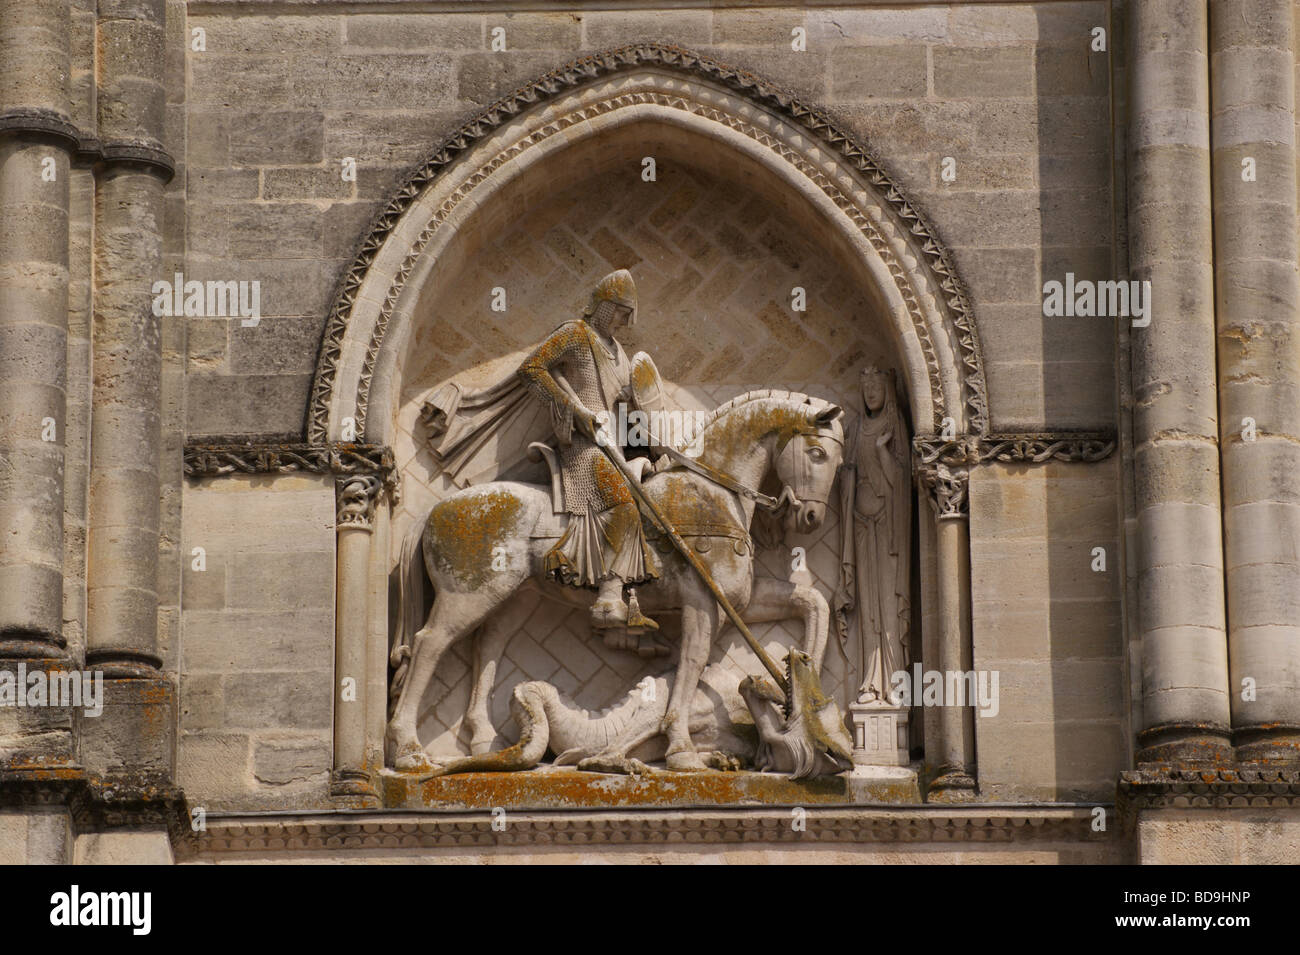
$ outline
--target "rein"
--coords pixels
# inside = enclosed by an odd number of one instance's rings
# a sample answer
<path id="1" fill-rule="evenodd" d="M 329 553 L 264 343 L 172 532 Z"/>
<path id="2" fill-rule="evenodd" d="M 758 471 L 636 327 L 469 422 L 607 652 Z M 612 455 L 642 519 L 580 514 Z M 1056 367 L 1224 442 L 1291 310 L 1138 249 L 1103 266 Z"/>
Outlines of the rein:
<path id="1" fill-rule="evenodd" d="M 798 504 L 790 487 L 785 487 L 780 499 L 748 487 L 731 475 L 695 460 L 670 447 L 665 447 L 664 451 L 676 464 L 704 477 L 712 482 L 755 501 L 759 505 L 770 511 L 776 510 L 788 501 Z"/>
<path id="2" fill-rule="evenodd" d="M 775 512 L 787 504 L 798 506 L 802 503 L 789 485 L 785 485 L 780 496 L 776 497 L 763 493 L 746 485 L 738 479 L 726 472 L 694 459 L 671 447 L 664 447 L 665 453 L 675 464 L 693 472 L 716 484 L 750 499 L 769 512 Z M 783 452 L 792 434 L 782 441 L 778 449 L 778 455 Z M 797 433 L 818 434 L 816 430 L 803 431 L 801 428 Z"/>

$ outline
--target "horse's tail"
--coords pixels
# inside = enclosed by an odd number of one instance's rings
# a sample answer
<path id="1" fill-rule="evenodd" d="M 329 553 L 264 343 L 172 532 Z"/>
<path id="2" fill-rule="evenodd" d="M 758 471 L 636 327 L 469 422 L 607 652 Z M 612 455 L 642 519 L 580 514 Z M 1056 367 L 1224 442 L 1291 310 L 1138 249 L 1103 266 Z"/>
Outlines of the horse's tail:
<path id="1" fill-rule="evenodd" d="M 428 591 L 431 585 L 425 566 L 423 552 L 423 537 L 427 522 L 427 515 L 422 519 L 414 521 L 404 536 L 398 566 L 398 624 L 390 657 L 390 666 L 393 670 L 389 697 L 391 710 L 396 707 L 407 674 L 414 636 L 423 624 Z"/>

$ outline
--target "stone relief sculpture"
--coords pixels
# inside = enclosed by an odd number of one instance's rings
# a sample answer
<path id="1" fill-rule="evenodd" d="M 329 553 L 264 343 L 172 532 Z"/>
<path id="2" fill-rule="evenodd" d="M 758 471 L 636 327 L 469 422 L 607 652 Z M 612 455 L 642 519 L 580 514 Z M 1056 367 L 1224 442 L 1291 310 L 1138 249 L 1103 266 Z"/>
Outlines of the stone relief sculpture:
<path id="1" fill-rule="evenodd" d="M 847 447 L 840 486 L 841 542 L 841 580 L 834 602 L 837 626 L 842 639 L 848 639 L 851 613 L 859 636 L 863 681 L 859 691 L 859 702 L 893 702 L 890 685 L 892 673 L 907 668 L 910 616 L 911 456 L 905 421 L 900 410 L 895 376 L 872 365 L 861 371 L 860 382 L 863 406 L 859 424 Z"/>
<path id="2" fill-rule="evenodd" d="M 787 524 L 810 532 L 821 525 L 844 451 L 840 407 L 809 395 L 766 389 L 742 394 L 711 412 L 681 448 L 656 437 L 634 440 L 609 426 L 633 410 L 654 410 L 665 392 L 648 355 L 627 358 L 613 331 L 636 321 L 636 297 L 631 275 L 623 270 L 601 279 L 581 320 L 565 322 L 532 351 L 513 378 L 473 393 L 450 384 L 434 395 L 423 409 L 436 456 L 458 484 L 522 457 L 521 445 L 551 466 L 551 486 L 504 480 L 473 483 L 435 505 L 404 541 L 399 574 L 406 583 L 401 613 L 413 635 L 394 647 L 393 707 L 387 735 L 393 766 L 400 771 L 436 773 L 416 734 L 417 708 L 443 654 L 454 642 L 473 634 L 478 665 L 468 713 L 472 758 L 485 758 L 496 733 L 487 711 L 498 662 L 510 634 L 492 620 L 497 609 L 529 587 L 555 600 L 590 608 L 592 628 L 615 648 L 661 651 L 649 613 L 681 612 L 682 625 L 677 668 L 654 707 L 621 711 L 619 731 L 583 731 L 556 690 L 534 682 L 516 691 L 517 717 L 527 732 L 517 747 L 495 756 L 498 764 L 523 769 L 556 744 L 580 769 L 634 773 L 644 767 L 632 753 L 660 735 L 668 770 L 692 771 L 733 764 L 737 756 L 798 776 L 839 772 L 850 767 L 850 742 L 837 706 L 822 694 L 818 677 L 829 618 L 825 599 L 806 583 L 755 576 L 751 526 L 758 508 L 784 513 Z M 777 682 L 749 678 L 742 689 L 761 739 L 747 752 L 696 752 L 696 696 L 712 644 L 729 619 Z M 805 619 L 805 647 L 788 655 L 784 674 L 752 637 L 746 624 L 795 617 Z M 433 607 L 419 628 L 412 599 L 423 573 L 434 587 Z M 772 476 L 782 491 L 776 498 L 756 490 Z"/>
<path id="3" fill-rule="evenodd" d="M 721 695 L 704 689 L 726 677 L 705 671 L 690 707 L 690 731 L 697 744 L 706 747 L 703 759 L 712 769 L 737 770 L 746 764 L 799 778 L 835 774 L 851 768 L 851 741 L 836 706 L 821 693 L 810 655 L 792 650 L 788 662 L 791 690 L 802 702 L 794 708 L 807 718 L 806 726 L 785 715 L 783 694 L 765 678 L 746 677 L 737 689 L 754 719 L 756 734 L 744 733 L 731 723 Z M 670 675 L 644 678 L 622 701 L 593 716 L 575 704 L 549 683 L 537 680 L 516 685 L 513 692 L 510 711 L 522 730 L 517 744 L 498 752 L 456 759 L 427 774 L 425 778 L 468 772 L 506 772 L 534 768 L 548 749 L 556 754 L 554 765 L 598 764 L 598 755 L 611 749 L 627 753 L 626 765 L 615 766 L 616 771 L 652 772 L 645 762 L 663 757 L 667 744 L 661 733 L 672 680 Z"/>
<path id="4" fill-rule="evenodd" d="M 863 677 L 856 701 L 849 707 L 854 726 L 857 760 L 862 763 L 902 766 L 910 762 L 907 729 L 909 710 L 892 685 L 892 675 L 909 667 L 912 475 L 910 444 L 895 374 L 871 364 L 860 373 L 861 416 L 848 444 L 840 481 L 841 569 L 834 600 L 837 631 L 846 649 L 856 643 Z"/>

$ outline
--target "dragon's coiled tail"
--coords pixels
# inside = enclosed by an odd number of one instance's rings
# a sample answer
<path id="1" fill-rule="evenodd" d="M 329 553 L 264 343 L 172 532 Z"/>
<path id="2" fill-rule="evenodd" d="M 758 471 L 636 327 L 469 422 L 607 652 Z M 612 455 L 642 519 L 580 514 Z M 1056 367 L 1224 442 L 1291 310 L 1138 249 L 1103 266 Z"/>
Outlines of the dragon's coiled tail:
<path id="1" fill-rule="evenodd" d="M 512 714 L 520 727 L 520 740 L 509 748 L 489 753 L 458 758 L 418 778 L 425 779 L 448 775 L 475 772 L 510 772 L 531 769 L 538 765 L 546 751 L 550 740 L 549 723 L 546 710 L 546 694 L 555 692 L 553 687 L 538 681 L 517 684 L 512 695 L 511 706 Z"/>

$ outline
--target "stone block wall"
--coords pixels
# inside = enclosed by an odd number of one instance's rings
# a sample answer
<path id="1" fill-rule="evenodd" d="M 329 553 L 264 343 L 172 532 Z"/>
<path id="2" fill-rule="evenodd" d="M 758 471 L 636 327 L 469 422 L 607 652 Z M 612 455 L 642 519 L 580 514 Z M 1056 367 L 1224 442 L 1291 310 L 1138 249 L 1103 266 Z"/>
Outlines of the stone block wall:
<path id="1" fill-rule="evenodd" d="M 326 802 L 331 745 L 335 578 L 334 492 L 331 481 L 314 477 L 227 479 L 186 487 L 181 664 L 177 779 L 195 805 L 210 809 L 308 807 Z M 202 548 L 204 569 L 196 570 L 194 548 Z"/>
<path id="2" fill-rule="evenodd" d="M 1093 28 L 1109 28 L 1105 2 L 885 9 L 604 11 L 574 13 L 336 13 L 328 6 L 307 16 L 245 13 L 235 4 L 208 4 L 187 23 L 206 32 L 206 51 L 188 53 L 186 274 L 194 278 L 261 280 L 263 322 L 249 329 L 236 319 L 206 318 L 189 321 L 188 429 L 191 435 L 299 433 L 321 325 L 337 279 L 367 223 L 413 164 L 462 122 L 503 94 L 583 53 L 649 39 L 687 46 L 787 87 L 806 103 L 825 108 L 870 145 L 948 243 L 971 289 L 983 333 L 994 429 L 1092 428 L 1114 425 L 1114 330 L 1101 319 L 1043 319 L 1040 292 L 1043 278 L 1110 276 L 1112 228 L 1107 56 L 1090 50 Z M 793 29 L 806 30 L 807 52 L 791 51 Z M 496 27 L 505 29 L 506 52 L 490 51 Z M 956 181 L 943 180 L 944 157 L 956 160 Z M 356 161 L 355 183 L 340 176 L 346 158 Z"/>
<path id="3" fill-rule="evenodd" d="M 183 173 L 170 195 L 183 209 L 183 266 L 187 279 L 261 282 L 261 322 L 251 327 L 235 317 L 187 318 L 184 411 L 189 440 L 218 435 L 254 439 L 299 437 L 323 322 L 337 282 L 371 220 L 411 168 L 470 116 L 525 82 L 584 53 L 644 40 L 681 44 L 782 85 L 865 140 L 952 250 L 979 319 L 994 431 L 1115 428 L 1115 324 L 1109 319 L 1044 319 L 1041 284 L 1050 279 L 1114 275 L 1108 54 L 1090 50 L 1095 27 L 1111 30 L 1106 2 L 865 9 L 407 13 L 249 10 L 216 1 L 187 14 L 184 31 L 203 30 L 205 49 L 185 52 Z M 853 400 L 853 370 L 890 352 L 883 325 L 872 331 L 872 302 L 850 286 L 815 226 L 778 215 L 753 182 L 704 163 L 667 168 L 657 184 L 639 183 L 637 156 L 627 154 L 626 169 L 603 169 L 541 210 L 476 243 L 481 254 L 423 303 L 433 315 L 409 356 L 397 461 L 412 477 L 439 482 L 412 435 L 418 399 L 436 384 L 524 347 L 572 312 L 589 277 L 628 264 L 641 284 L 645 322 L 663 321 L 678 339 L 654 352 L 666 376 L 686 382 L 683 398 L 707 406 L 759 381 Z M 998 719 L 976 721 L 980 776 L 991 799 L 1102 799 L 1127 751 L 1123 708 L 1114 467 L 978 471 L 972 483 L 972 573 L 976 667 L 999 667 L 1006 706 Z M 274 526 L 312 524 L 311 554 L 278 533 L 210 556 L 206 578 L 184 571 L 180 770 L 186 788 L 224 806 L 307 805 L 321 795 L 328 765 L 334 605 L 319 585 L 333 579 L 331 489 L 270 478 L 186 487 L 183 561 L 198 523 L 274 498 Z M 541 613 L 513 643 L 499 676 L 494 719 L 509 735 L 508 684 L 524 678 L 551 679 L 599 707 L 641 674 L 641 662 L 573 649 L 572 627 Z M 454 750 L 468 689 L 469 647 L 458 647 L 439 672 L 422 730 Z M 805 284 L 812 304 L 798 333 L 819 343 L 810 367 L 792 362 L 787 287 Z M 262 574 L 291 553 L 309 563 L 283 578 L 302 582 L 287 599 L 313 601 L 287 610 Z M 828 595 L 835 575 L 834 519 L 812 549 L 815 575 Z M 435 498 L 410 479 L 391 543 Z M 1094 537 L 1113 561 L 1106 581 L 1065 572 L 1081 559 L 1086 570 Z M 496 284 L 520 290 L 505 321 L 493 326 L 485 295 Z M 856 678 L 833 644 L 827 663 L 837 696 Z M 244 633 L 268 642 L 265 656 L 249 661 Z M 276 676 L 290 673 L 283 700 L 273 699 Z M 785 559 L 767 554 L 765 573 L 780 573 Z M 805 33 L 806 52 L 790 49 L 794 29 Z M 504 29 L 506 52 L 492 51 L 496 28 Z M 769 634 L 790 643 L 791 626 Z"/>
<path id="4" fill-rule="evenodd" d="M 999 673 L 1000 703 L 997 715 L 974 718 L 981 793 L 991 800 L 1071 801 L 1112 800 L 1116 775 L 1127 766 L 1127 741 L 1130 737 L 1120 611 L 1121 578 L 1117 495 L 1118 465 L 1113 459 L 1093 465 L 991 466 L 975 471 L 971 481 L 971 578 L 974 669 Z"/>

